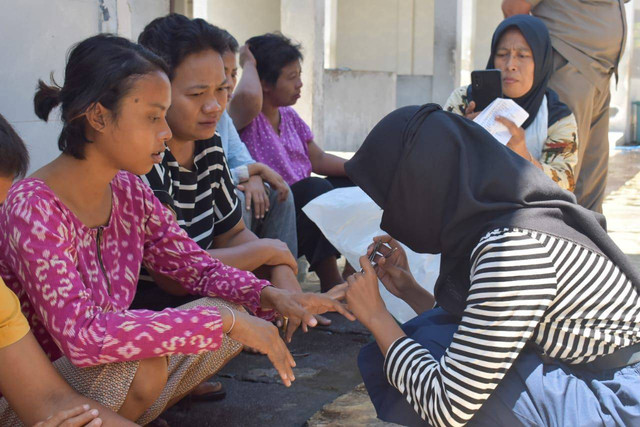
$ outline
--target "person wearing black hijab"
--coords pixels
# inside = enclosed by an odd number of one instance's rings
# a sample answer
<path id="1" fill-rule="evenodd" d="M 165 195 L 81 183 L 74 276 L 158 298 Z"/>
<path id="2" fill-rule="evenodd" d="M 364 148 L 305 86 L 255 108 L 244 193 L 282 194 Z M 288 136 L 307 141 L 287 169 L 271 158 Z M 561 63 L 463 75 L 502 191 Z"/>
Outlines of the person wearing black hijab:
<path id="1" fill-rule="evenodd" d="M 529 116 L 520 128 L 507 119 L 500 119 L 513 135 L 507 146 L 541 169 L 564 189 L 571 191 L 575 190 L 575 179 L 574 170 L 578 160 L 578 144 L 576 120 L 570 109 L 560 101 L 557 94 L 547 86 L 553 70 L 553 52 L 548 30 L 544 23 L 539 19 L 529 15 L 516 15 L 503 21 L 496 29 L 493 35 L 487 69 L 500 69 L 502 73 L 502 88 L 504 97 L 512 99 L 526 111 Z M 453 92 L 445 104 L 444 109 L 472 119 L 480 112 L 475 110 L 473 98 L 472 85 L 461 87 Z"/>
<path id="2" fill-rule="evenodd" d="M 359 356 L 359 366 L 368 391 L 380 419 L 405 425 L 627 425 L 640 425 L 640 273 L 608 236 L 603 216 L 578 206 L 572 193 L 562 190 L 538 168 L 497 141 L 478 125 L 432 104 L 402 108 L 388 115 L 373 129 L 352 159 L 345 164 L 347 175 L 383 209 L 381 228 L 390 235 L 374 239 L 386 243 L 378 250 L 389 258 L 377 257 L 378 267 L 374 269 L 365 256 L 360 259 L 364 272 L 349 276 L 346 297 L 350 309 L 373 334 L 377 341 L 364 347 Z M 432 295 L 418 287 L 409 270 L 400 242 L 419 253 L 441 253 L 440 273 Z M 388 289 L 411 305 L 420 315 L 400 327 L 386 309 L 378 290 L 378 277 Z"/>

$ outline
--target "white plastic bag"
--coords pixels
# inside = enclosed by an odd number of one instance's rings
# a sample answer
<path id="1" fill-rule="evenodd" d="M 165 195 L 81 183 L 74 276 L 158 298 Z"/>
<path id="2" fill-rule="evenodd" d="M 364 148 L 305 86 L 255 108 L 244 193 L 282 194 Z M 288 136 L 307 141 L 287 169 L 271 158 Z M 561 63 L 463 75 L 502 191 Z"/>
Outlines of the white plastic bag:
<path id="1" fill-rule="evenodd" d="M 365 254 L 368 246 L 372 241 L 373 237 L 384 234 L 379 227 L 382 215 L 382 211 L 369 196 L 357 187 L 347 187 L 333 190 L 314 199 L 302 209 L 310 219 L 315 222 L 324 235 L 355 269 L 360 270 L 359 257 Z M 436 255 L 415 253 L 403 245 L 407 255 L 411 271 L 417 282 L 432 293 L 439 271 L 440 256 Z M 379 282 L 381 295 L 390 313 L 399 321 L 404 323 L 417 315 L 405 302 L 394 296 Z"/>

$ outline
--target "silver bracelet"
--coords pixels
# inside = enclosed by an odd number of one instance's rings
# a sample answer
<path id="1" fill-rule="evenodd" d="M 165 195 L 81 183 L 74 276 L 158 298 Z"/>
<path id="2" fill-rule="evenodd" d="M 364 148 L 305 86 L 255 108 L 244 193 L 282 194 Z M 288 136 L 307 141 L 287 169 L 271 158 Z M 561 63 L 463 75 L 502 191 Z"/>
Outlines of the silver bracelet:
<path id="1" fill-rule="evenodd" d="M 233 310 L 227 306 L 223 306 L 223 307 L 228 309 L 230 312 L 232 316 L 232 322 L 231 326 L 227 332 L 225 333 L 228 335 L 231 333 L 235 325 L 236 319 L 235 314 Z"/>

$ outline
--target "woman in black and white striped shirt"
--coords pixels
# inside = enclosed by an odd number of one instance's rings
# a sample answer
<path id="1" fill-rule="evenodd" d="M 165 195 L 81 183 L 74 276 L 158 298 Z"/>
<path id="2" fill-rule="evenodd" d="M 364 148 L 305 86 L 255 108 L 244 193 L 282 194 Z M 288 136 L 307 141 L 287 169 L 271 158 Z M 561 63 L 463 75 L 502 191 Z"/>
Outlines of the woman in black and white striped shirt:
<path id="1" fill-rule="evenodd" d="M 375 271 L 364 256 L 361 260 L 365 272 L 349 278 L 347 298 L 351 311 L 374 333 L 377 343 L 365 347 L 358 358 L 362 374 L 380 418 L 402 424 L 477 425 L 640 425 L 640 274 L 605 233 L 603 217 L 579 207 L 571 194 L 558 188 L 548 177 L 509 151 L 476 124 L 430 106 L 407 107 L 390 114 L 377 125 L 346 168 L 350 177 L 384 209 L 381 228 L 418 252 L 442 253 L 441 269 L 434 296 L 419 286 L 411 276 L 402 246 L 388 235 L 376 238 L 384 243 L 378 251 L 389 258 L 376 257 L 380 265 Z M 408 302 L 420 315 L 400 328 L 385 308 L 379 294 L 377 276 L 392 293 Z"/>

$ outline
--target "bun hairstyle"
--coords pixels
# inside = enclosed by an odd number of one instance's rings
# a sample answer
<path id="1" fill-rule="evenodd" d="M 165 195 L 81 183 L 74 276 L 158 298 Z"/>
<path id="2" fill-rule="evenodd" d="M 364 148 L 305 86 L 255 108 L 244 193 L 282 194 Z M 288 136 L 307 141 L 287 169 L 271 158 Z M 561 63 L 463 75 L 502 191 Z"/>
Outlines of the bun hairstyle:
<path id="1" fill-rule="evenodd" d="M 47 122 L 51 112 L 56 106 L 61 105 L 61 118 L 64 125 L 58 140 L 59 150 L 78 159 L 84 159 L 84 146 L 91 141 L 86 138 L 84 113 L 94 104 L 99 103 L 112 112 L 116 118 L 120 102 L 128 93 L 137 79 L 154 71 L 159 71 L 169 74 L 169 69 L 163 60 L 147 49 L 124 38 L 107 34 L 101 34 L 89 38 L 72 47 L 67 60 L 64 85 L 58 86 L 51 75 L 51 85 L 39 80 L 34 99 L 34 109 L 37 116 Z"/>
<path id="2" fill-rule="evenodd" d="M 272 85 L 276 84 L 282 69 L 289 64 L 297 60 L 302 61 L 303 57 L 300 44 L 295 44 L 288 38 L 280 33 L 276 32 L 253 37 L 247 40 L 246 42 L 256 60 L 257 66 L 257 70 L 260 80 Z"/>

